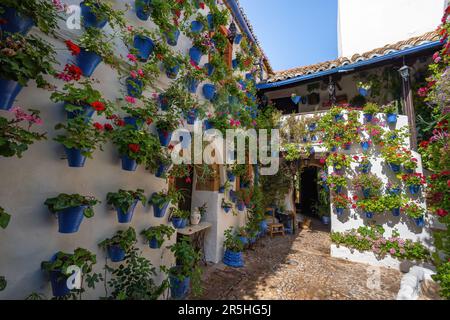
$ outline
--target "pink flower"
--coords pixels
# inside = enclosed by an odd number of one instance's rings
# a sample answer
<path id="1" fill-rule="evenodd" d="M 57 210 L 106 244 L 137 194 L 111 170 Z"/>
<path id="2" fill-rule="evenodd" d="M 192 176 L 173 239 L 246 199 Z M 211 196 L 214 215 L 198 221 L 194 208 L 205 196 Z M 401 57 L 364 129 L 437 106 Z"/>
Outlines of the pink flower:
<path id="1" fill-rule="evenodd" d="M 135 98 L 130 96 L 126 96 L 125 99 L 128 103 L 134 104 L 136 103 L 136 99 Z"/>
<path id="2" fill-rule="evenodd" d="M 134 62 L 138 61 L 137 60 L 136 56 L 132 54 L 128 54 L 127 57 L 130 61 Z"/>
<path id="3" fill-rule="evenodd" d="M 391 255 L 392 253 L 392 255 L 396 253 L 396 250 L 393 248 L 392 247 L 389 251 Z"/>
<path id="4" fill-rule="evenodd" d="M 133 32 L 133 26 L 129 26 L 128 25 L 127 30 L 131 32 L 132 30 Z"/>
<path id="5" fill-rule="evenodd" d="M 52 0 L 53 5 L 57 10 L 58 11 L 64 11 L 65 9 L 64 5 L 61 2 L 61 0 Z"/>
<path id="6" fill-rule="evenodd" d="M 141 69 L 139 69 L 138 72 L 139 76 L 143 77 L 145 74 L 143 70 Z"/>
<path id="7" fill-rule="evenodd" d="M 130 76 L 134 79 L 138 78 L 137 77 L 137 73 L 135 71 L 131 71 Z"/>

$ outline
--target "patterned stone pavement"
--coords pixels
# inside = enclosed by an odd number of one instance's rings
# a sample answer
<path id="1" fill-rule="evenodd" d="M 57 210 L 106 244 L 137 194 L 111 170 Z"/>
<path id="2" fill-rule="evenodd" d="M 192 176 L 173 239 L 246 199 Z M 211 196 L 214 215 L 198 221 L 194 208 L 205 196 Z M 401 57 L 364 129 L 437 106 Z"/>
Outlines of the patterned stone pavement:
<path id="1" fill-rule="evenodd" d="M 228 300 L 241 299 L 314 300 L 326 300 L 330 299 L 347 300 L 372 300 L 395 299 L 400 286 L 400 282 L 402 274 L 398 271 L 380 267 L 380 281 L 378 286 L 367 286 L 369 275 L 368 266 L 339 259 L 331 258 L 329 254 L 330 241 L 328 232 L 320 222 L 313 221 L 311 232 L 303 230 L 299 233 L 271 239 L 267 236 L 258 242 L 254 248 L 245 252 L 245 267 L 237 269 L 231 268 L 222 264 L 212 265 L 205 268 L 203 278 L 204 295 L 199 299 Z"/>

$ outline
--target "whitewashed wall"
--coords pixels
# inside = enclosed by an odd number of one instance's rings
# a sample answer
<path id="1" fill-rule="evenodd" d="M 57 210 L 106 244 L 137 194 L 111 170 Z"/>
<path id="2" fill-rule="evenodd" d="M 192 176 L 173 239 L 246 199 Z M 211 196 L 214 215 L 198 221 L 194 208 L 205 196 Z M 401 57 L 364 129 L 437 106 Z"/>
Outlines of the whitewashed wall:
<path id="1" fill-rule="evenodd" d="M 128 225 L 118 225 L 116 213 L 106 206 L 106 194 L 121 189 L 144 189 L 147 197 L 153 193 L 167 188 L 166 180 L 157 178 L 140 166 L 136 172 L 122 171 L 117 149 L 108 142 L 103 152 L 95 151 L 93 159 L 88 159 L 84 168 L 69 168 L 66 160 L 61 159 L 64 155 L 64 148 L 52 139 L 59 133 L 53 129 L 56 124 L 65 121 L 66 115 L 62 105 L 50 102 L 50 92 L 36 88 L 35 82 L 30 82 L 27 88 L 23 89 L 14 105 L 26 108 L 40 109 L 44 124 L 39 131 L 48 133 L 48 140 L 33 144 L 21 159 L 0 157 L 0 205 L 13 216 L 7 229 L 0 232 L 0 274 L 6 277 L 8 284 L 6 289 L 0 293 L 0 299 L 22 299 L 33 292 L 40 292 L 51 298 L 51 288 L 48 280 L 40 269 L 40 262 L 51 258 L 53 254 L 59 251 L 71 252 L 78 247 L 86 248 L 97 255 L 96 272 L 103 272 L 105 253 L 98 249 L 97 245 L 101 240 L 113 236 L 117 230 L 127 229 Z M 95 207 L 95 217 L 84 220 L 78 233 L 66 235 L 57 232 L 57 222 L 44 205 L 44 201 L 48 198 L 56 196 L 60 193 L 77 193 L 94 196 L 103 202 Z M 208 200 L 208 209 L 207 220 L 215 224 L 206 241 L 210 260 L 216 262 L 220 260 L 220 254 L 223 241 L 223 230 L 229 225 L 240 225 L 240 217 L 221 218 L 221 198 L 216 193 L 193 192 L 193 206 L 199 206 Z M 94 87 L 103 93 L 105 99 L 114 101 L 124 95 L 124 81 L 119 79 L 117 72 L 102 62 L 91 77 L 100 81 Z M 161 250 L 150 249 L 139 236 L 139 248 L 158 270 L 160 265 L 172 265 L 174 261 L 173 255 L 165 246 L 172 244 L 177 236 L 173 235 L 171 241 L 166 241 Z M 131 224 L 138 233 L 145 228 L 168 223 L 167 218 L 154 218 L 151 206 L 143 207 L 138 204 Z M 31 33 L 38 34 L 50 42 L 57 51 L 61 69 L 72 58 L 61 39 L 48 38 L 33 29 Z M 130 10 L 126 17 L 131 25 L 145 27 L 151 29 L 156 27 L 151 21 L 143 22 L 136 18 L 134 10 Z M 191 46 L 190 39 L 181 34 L 176 50 L 186 54 Z M 57 34 L 63 39 L 75 39 L 82 31 L 70 31 L 61 23 L 62 30 Z M 104 295 L 103 285 L 99 284 L 96 290 L 86 292 L 85 298 L 94 299 Z M 156 84 L 156 89 L 161 91 L 169 87 L 169 79 L 162 73 Z M 128 52 L 121 41 L 117 38 L 115 55 L 125 57 Z M 121 6 L 126 2 L 133 5 L 134 1 L 111 1 Z M 54 80 L 50 81 L 61 88 L 64 83 Z M 68 4 L 77 4 L 81 1 L 62 1 Z M 2 116 L 9 117 L 8 111 L 0 111 Z M 159 283 L 163 279 L 160 273 L 155 281 Z M 145 94 L 150 96 L 154 91 L 148 90 Z M 110 32 L 108 25 L 104 30 Z M 103 120 L 94 117 L 94 121 Z M 206 63 L 205 56 L 201 63 Z M 155 133 L 155 127 L 150 128 Z"/>

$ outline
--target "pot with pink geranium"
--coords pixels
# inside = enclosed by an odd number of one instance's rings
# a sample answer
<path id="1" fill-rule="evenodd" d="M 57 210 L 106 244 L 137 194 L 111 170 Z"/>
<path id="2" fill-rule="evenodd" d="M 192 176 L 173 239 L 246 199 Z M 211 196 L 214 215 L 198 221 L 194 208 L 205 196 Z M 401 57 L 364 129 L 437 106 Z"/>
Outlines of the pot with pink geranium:
<path id="1" fill-rule="evenodd" d="M 344 170 L 349 167 L 350 167 L 351 162 L 352 162 L 350 157 L 344 154 L 332 153 L 333 154 L 329 155 L 326 161 L 327 166 L 331 166 L 334 168 L 334 172 L 338 174 L 343 174 Z"/>
<path id="2" fill-rule="evenodd" d="M 345 177 L 343 176 L 333 172 L 332 174 L 327 177 L 327 184 L 331 190 L 332 190 L 337 194 L 341 194 L 343 189 L 343 188 L 347 186 L 347 181 Z"/>
<path id="3" fill-rule="evenodd" d="M 349 208 L 351 206 L 352 202 L 352 200 L 346 195 L 342 194 L 338 194 L 334 196 L 332 201 L 336 211 L 336 213 L 339 217 L 340 216 L 344 213 L 344 210 Z"/>
<path id="4" fill-rule="evenodd" d="M 406 151 L 404 154 L 403 168 L 406 173 L 410 174 L 414 173 L 417 168 L 418 164 L 418 159 L 413 156 L 412 155 L 410 150 L 406 150 Z"/>
<path id="5" fill-rule="evenodd" d="M 418 227 L 424 227 L 424 223 L 425 223 L 424 219 L 425 209 L 415 202 L 410 202 L 406 204 L 405 204 L 402 210 L 408 217 L 412 218 Z"/>
<path id="6" fill-rule="evenodd" d="M 402 175 L 402 182 L 403 180 L 407 187 L 408 185 L 409 192 L 413 195 L 418 194 L 422 186 L 426 184 L 426 179 L 424 175 L 420 173 L 411 173 L 413 174 L 408 174 Z"/>
<path id="7" fill-rule="evenodd" d="M 381 193 L 381 188 L 383 184 L 382 180 L 375 175 L 371 173 L 367 173 L 369 174 L 363 174 L 356 176 L 353 180 L 353 187 L 356 189 L 360 189 L 363 193 L 363 194 L 366 199 L 370 197 L 379 196 Z"/>

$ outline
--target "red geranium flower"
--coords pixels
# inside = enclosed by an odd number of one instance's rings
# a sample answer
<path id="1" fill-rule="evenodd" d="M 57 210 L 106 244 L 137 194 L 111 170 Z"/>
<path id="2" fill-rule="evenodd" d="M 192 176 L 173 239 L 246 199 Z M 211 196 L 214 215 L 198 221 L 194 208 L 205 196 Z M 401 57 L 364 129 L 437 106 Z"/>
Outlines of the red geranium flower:
<path id="1" fill-rule="evenodd" d="M 99 101 L 94 101 L 96 102 L 91 103 L 91 106 L 97 111 L 103 111 L 107 108 L 105 108 L 105 104 Z"/>
<path id="2" fill-rule="evenodd" d="M 79 46 L 78 46 L 70 40 L 66 40 L 65 43 L 68 49 L 71 51 L 72 55 L 76 56 L 79 55 L 81 50 Z"/>
<path id="3" fill-rule="evenodd" d="M 108 123 L 104 125 L 105 130 L 110 131 L 114 130 L 113 129 L 113 126 L 110 124 Z"/>
<path id="4" fill-rule="evenodd" d="M 124 120 L 120 119 L 116 119 L 115 123 L 116 125 L 122 127 L 126 125 L 124 124 L 126 124 Z"/>
<path id="5" fill-rule="evenodd" d="M 140 150 L 140 145 L 136 144 L 129 144 L 128 147 L 130 150 L 131 151 L 134 153 L 138 153 Z"/>
<path id="6" fill-rule="evenodd" d="M 102 130 L 104 129 L 103 125 L 97 122 L 92 125 L 98 130 Z"/>
<path id="7" fill-rule="evenodd" d="M 449 213 L 445 210 L 441 208 L 437 210 L 436 213 L 438 216 L 443 217 L 447 216 L 448 214 Z"/>

